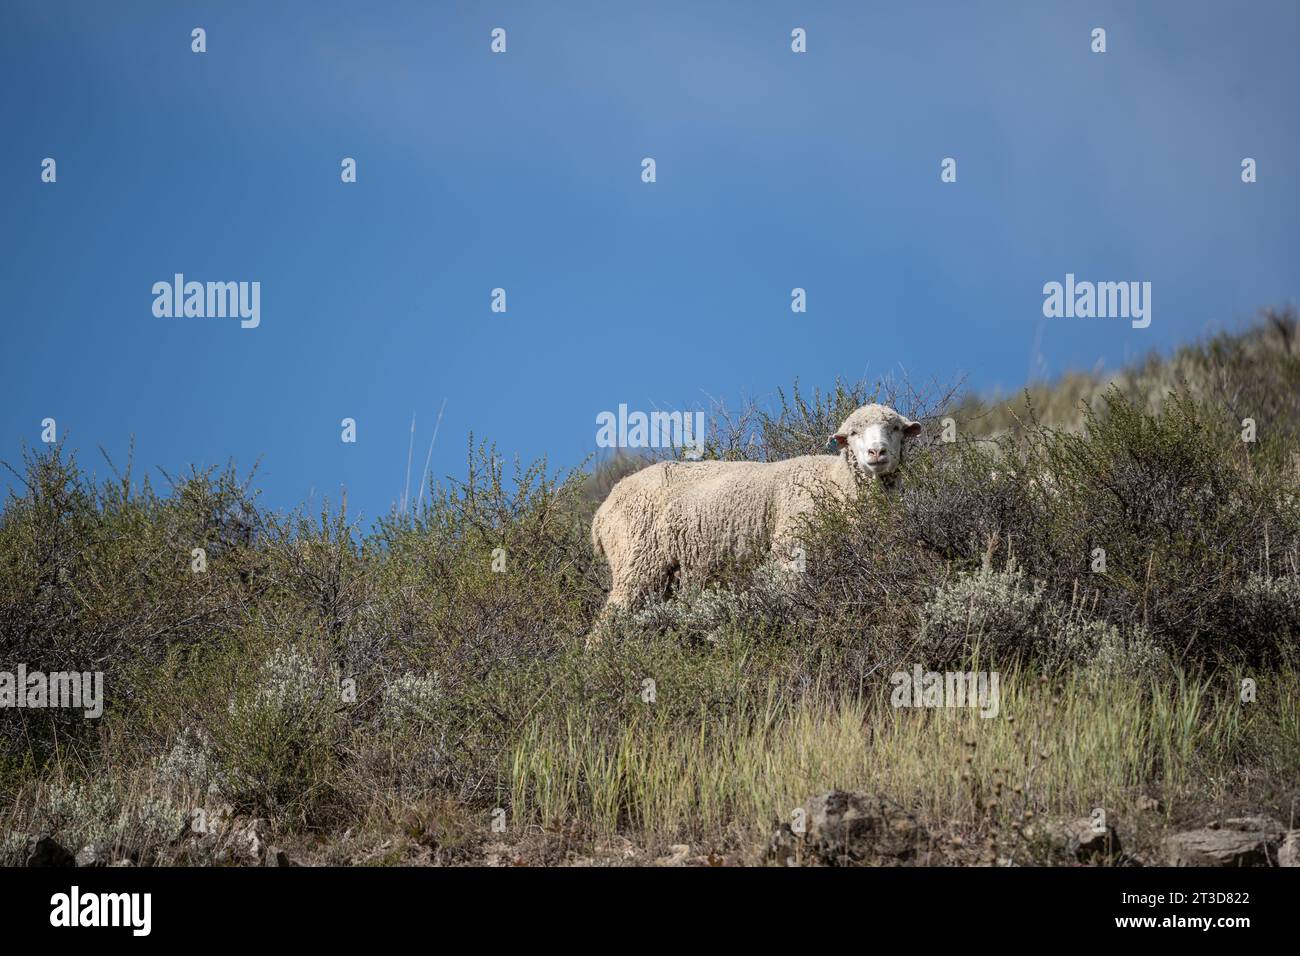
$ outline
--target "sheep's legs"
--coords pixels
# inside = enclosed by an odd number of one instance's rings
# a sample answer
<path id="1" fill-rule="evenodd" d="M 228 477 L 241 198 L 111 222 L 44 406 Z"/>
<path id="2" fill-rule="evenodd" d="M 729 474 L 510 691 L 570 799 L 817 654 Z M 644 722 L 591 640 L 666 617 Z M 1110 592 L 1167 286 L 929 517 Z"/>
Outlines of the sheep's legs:
<path id="1" fill-rule="evenodd" d="M 604 635 L 606 622 L 618 610 L 627 610 L 633 606 L 633 589 L 627 577 L 619 575 L 615 569 L 611 590 L 606 601 L 596 618 L 585 642 L 588 651 L 602 642 Z"/>
<path id="2" fill-rule="evenodd" d="M 666 597 L 673 583 L 673 568 L 665 568 L 661 574 L 652 576 L 652 580 L 647 584 L 644 576 L 630 571 L 620 573 L 622 562 L 611 562 L 613 573 L 613 584 L 607 600 L 598 614 L 586 641 L 588 650 L 603 641 L 605 622 L 618 610 L 630 611 L 644 604 L 647 599 L 657 594 Z"/>

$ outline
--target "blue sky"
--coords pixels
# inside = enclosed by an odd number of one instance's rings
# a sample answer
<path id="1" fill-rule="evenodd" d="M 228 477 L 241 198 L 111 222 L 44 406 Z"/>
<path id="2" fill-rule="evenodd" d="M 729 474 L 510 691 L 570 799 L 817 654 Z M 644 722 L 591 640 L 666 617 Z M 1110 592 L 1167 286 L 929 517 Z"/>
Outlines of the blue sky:
<path id="1" fill-rule="evenodd" d="M 1300 3 L 1008 3 L 662 2 L 444 3 L 78 2 L 7 0 L 0 9 L 0 281 L 6 311 L 1 355 L 0 458 L 15 464 L 50 416 L 86 465 L 104 473 L 99 444 L 120 460 L 134 435 L 137 466 L 250 465 L 259 458 L 264 502 L 283 508 L 347 490 L 366 521 L 386 511 L 401 493 L 413 410 L 418 474 L 438 407 L 447 399 L 432 476 L 463 476 L 467 434 L 494 440 L 505 454 L 574 465 L 593 449 L 599 411 L 703 408 L 709 397 L 770 399 L 778 386 L 899 373 L 1014 390 L 1030 374 L 1121 362 L 1244 322 L 1260 305 L 1300 300 L 1300 122 L 1294 74 Z M 189 279 L 261 282 L 261 326 L 245 331 L 233 320 L 154 317 L 151 286 L 179 271 Z M 1080 279 L 1152 282 L 1151 327 L 1104 319 L 1044 319 L 1042 286 L 1073 271 Z M 489 52 L 491 28 L 507 30 L 508 53 Z M 1259 182 L 1240 182 L 1241 158 L 1257 159 Z M 358 160 L 358 183 L 340 182 L 342 157 Z M 942 158 L 957 158 L 958 182 L 939 182 Z M 790 312 L 791 288 L 807 289 L 808 313 Z M 792 28 L 808 30 L 808 53 L 790 52 Z M 489 311 L 492 288 L 506 288 L 508 313 Z M 1107 53 L 1090 52 L 1090 30 L 1107 29 Z M 190 30 L 206 28 L 208 52 L 191 53 Z M 340 441 L 342 418 L 357 419 L 358 443 Z M 40 182 L 42 158 L 57 159 L 57 183 Z M 657 160 L 657 183 L 640 181 L 645 156 Z"/>

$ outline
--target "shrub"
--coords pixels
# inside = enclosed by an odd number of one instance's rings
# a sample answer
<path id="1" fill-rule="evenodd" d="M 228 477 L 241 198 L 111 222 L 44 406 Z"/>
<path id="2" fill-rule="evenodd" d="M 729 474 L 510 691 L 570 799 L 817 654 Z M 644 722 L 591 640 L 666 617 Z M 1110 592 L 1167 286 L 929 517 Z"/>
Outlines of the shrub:
<path id="1" fill-rule="evenodd" d="M 44 792 L 45 829 L 74 851 L 86 847 L 94 847 L 100 854 L 125 852 L 131 856 L 148 858 L 153 852 L 174 842 L 185 828 L 188 821 L 186 812 L 164 797 L 149 794 L 127 797 L 118 791 L 112 781 L 101 779 L 91 782 L 75 781 L 51 784 Z"/>
<path id="2" fill-rule="evenodd" d="M 1004 628 L 1020 627 L 1026 641 L 1040 631 L 1026 619 L 1050 606 L 1086 610 L 1086 616 L 1132 632 L 1139 628 L 1175 661 L 1207 661 L 1232 652 L 1257 660 L 1294 649 L 1295 637 L 1281 593 L 1265 596 L 1252 584 L 1249 610 L 1235 595 L 1258 570 L 1300 554 L 1300 530 L 1288 457 L 1271 439 L 1251 446 L 1222 414 L 1177 395 L 1167 397 L 1162 415 L 1150 415 L 1111 392 L 1104 416 L 1085 410 L 1085 429 L 1075 434 L 1029 425 L 1022 439 L 921 446 L 907 463 L 902 494 L 890 497 L 874 491 L 848 506 L 824 506 L 809 524 L 809 571 L 799 597 L 802 614 L 822 627 L 864 630 L 890 620 L 920 626 L 944 647 L 954 648 L 969 615 L 968 638 L 992 630 L 984 644 L 994 648 L 1013 638 Z M 1011 561 L 1026 580 L 1019 585 L 983 568 Z"/>
<path id="3" fill-rule="evenodd" d="M 1010 659 L 1032 651 L 1040 636 L 1040 622 L 1045 586 L 1028 578 L 1023 569 L 1010 560 L 1005 569 L 1000 572 L 986 566 L 974 572 L 961 573 L 941 585 L 921 612 L 920 658 L 929 665 L 940 667 L 962 661 L 974 647 L 994 661 Z"/>
<path id="4" fill-rule="evenodd" d="M 292 646 L 275 648 L 256 667 L 236 674 L 225 710 L 209 709 L 206 731 L 212 738 L 211 755 L 220 795 L 239 811 L 308 818 L 330 804 L 336 783 L 338 743 L 343 730 L 338 670 L 306 649 Z"/>
<path id="5" fill-rule="evenodd" d="M 1252 574 L 1246 578 L 1232 596 L 1229 604 L 1228 619 L 1222 624 L 1222 630 L 1231 636 L 1229 647 L 1254 648 L 1276 646 L 1295 648 L 1300 634 L 1300 578 L 1293 574 L 1280 577 Z"/>
<path id="6" fill-rule="evenodd" d="M 1290 448 L 1300 419 L 1294 339 L 1273 328 L 1140 368 L 1109 392 L 1094 380 L 1068 429 L 1062 417 L 1078 381 L 1026 399 L 1012 428 L 978 430 L 1002 413 L 892 386 L 837 383 L 828 393 L 792 391 L 772 413 L 750 406 L 711 432 L 711 458 L 767 460 L 816 452 L 849 410 L 867 400 L 887 401 L 915 419 L 958 418 L 958 442 L 927 434 L 910 446 L 898 494 L 873 486 L 853 503 L 822 502 L 801 531 L 807 563 L 802 573 L 750 561 L 610 622 L 605 641 L 589 652 L 584 643 L 605 597 L 607 571 L 591 555 L 589 521 L 602 493 L 633 461 L 611 461 L 598 476 L 505 462 L 488 446 L 470 444 L 466 481 L 433 488 L 420 506 L 363 529 L 327 504 L 317 516 L 266 513 L 234 469 L 190 472 L 161 495 L 127 473 L 97 484 L 60 447 L 30 455 L 0 518 L 0 636 L 6 659 L 46 669 L 104 670 L 107 711 L 98 723 L 62 711 L 0 710 L 0 796 L 30 809 L 33 798 L 61 809 L 77 837 L 119 829 L 122 841 L 148 845 L 154 812 L 134 810 L 156 794 L 173 808 L 212 798 L 291 830 L 400 817 L 393 807 L 468 807 L 475 817 L 519 799 L 519 819 L 593 818 L 625 827 L 750 813 L 856 768 L 885 780 L 900 758 L 916 771 L 892 781 L 905 789 L 934 777 L 918 770 L 937 731 L 957 754 L 965 731 L 881 708 L 881 675 L 917 662 L 939 669 L 975 657 L 1049 679 L 1089 716 L 1091 762 L 1059 770 L 1045 799 L 1060 807 L 1070 775 L 1105 766 L 1122 779 L 1147 780 L 1169 766 L 1190 780 L 1205 749 L 1218 780 L 1235 761 L 1254 760 L 1277 780 L 1294 766 L 1300 723 L 1286 695 L 1270 695 L 1265 717 L 1241 716 L 1222 675 L 1265 674 L 1287 690 L 1300 627 L 1300 509 Z M 783 767 L 779 796 L 766 789 L 765 753 L 777 740 L 790 760 L 821 752 L 829 768 Z M 862 768 L 866 719 L 903 733 L 904 748 Z M 1195 731 L 1188 690 L 1222 693 L 1209 732 Z M 1125 750 L 1123 768 L 1105 762 L 1125 726 L 1142 726 L 1153 742 Z M 1128 712 L 1107 725 L 1094 697 L 1126 686 Z M 100 792 L 86 780 L 144 778 L 138 798 L 119 785 Z M 931 796 L 935 808 L 954 808 L 956 774 Z M 30 813 L 4 816 L 27 837 L 43 823 Z M 1260 440 L 1241 442 L 1240 419 L 1255 412 Z M 1249 382 L 1250 362 L 1261 364 L 1262 391 Z M 205 549 L 206 570 L 191 568 L 193 549 Z M 998 745 L 1000 761 L 1014 744 L 1009 729 Z M 829 753 L 815 744 L 823 730 L 836 741 Z M 1132 384 L 1160 380 L 1158 397 Z M 1171 393 L 1174 370 L 1188 380 Z"/>

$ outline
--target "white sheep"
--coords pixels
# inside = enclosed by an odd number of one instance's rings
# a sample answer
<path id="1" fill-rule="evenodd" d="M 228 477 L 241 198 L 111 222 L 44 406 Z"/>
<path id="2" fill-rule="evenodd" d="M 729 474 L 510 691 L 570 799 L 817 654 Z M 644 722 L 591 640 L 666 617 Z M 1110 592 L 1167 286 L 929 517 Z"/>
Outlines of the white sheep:
<path id="1" fill-rule="evenodd" d="M 602 616 L 613 608 L 633 609 L 651 597 L 666 598 L 678 584 L 700 583 L 738 556 L 766 552 L 779 562 L 789 560 L 800 518 L 811 511 L 819 492 L 851 497 L 859 493 L 862 481 L 876 480 L 892 486 L 902 455 L 904 438 L 917 436 L 922 426 L 886 406 L 871 403 L 852 412 L 831 439 L 839 454 L 802 456 L 777 462 L 668 461 L 651 465 L 619 481 L 598 510 L 592 524 L 593 548 L 610 561 L 613 585 Z"/>

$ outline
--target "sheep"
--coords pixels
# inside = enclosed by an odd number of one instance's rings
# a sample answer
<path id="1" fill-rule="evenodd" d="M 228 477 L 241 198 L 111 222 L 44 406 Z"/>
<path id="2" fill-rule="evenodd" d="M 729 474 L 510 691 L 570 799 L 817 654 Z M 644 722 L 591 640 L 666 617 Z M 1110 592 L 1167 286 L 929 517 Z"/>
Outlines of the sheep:
<path id="1" fill-rule="evenodd" d="M 592 524 L 592 544 L 598 558 L 604 555 L 611 567 L 613 585 L 600 618 L 616 608 L 632 611 L 651 597 L 667 598 L 678 585 L 701 583 L 738 555 L 767 552 L 777 561 L 788 560 L 801 517 L 811 511 L 819 492 L 849 498 L 859 494 L 862 481 L 880 481 L 885 488 L 895 485 L 905 439 L 917 436 L 922 426 L 886 406 L 871 403 L 855 410 L 827 443 L 835 447 L 836 455 L 808 455 L 776 462 L 668 461 L 653 464 L 618 481 L 597 511 Z"/>

